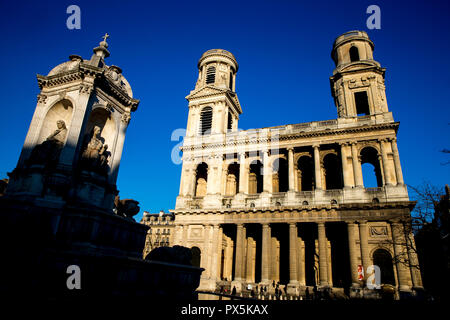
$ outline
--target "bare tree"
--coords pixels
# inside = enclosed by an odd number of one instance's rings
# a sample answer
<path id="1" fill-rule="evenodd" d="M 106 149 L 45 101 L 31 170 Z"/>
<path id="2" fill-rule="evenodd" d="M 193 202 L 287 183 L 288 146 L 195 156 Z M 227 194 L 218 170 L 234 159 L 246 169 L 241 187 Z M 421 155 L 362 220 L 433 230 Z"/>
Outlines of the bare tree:
<path id="1" fill-rule="evenodd" d="M 411 198 L 417 203 L 412 211 L 410 219 L 402 222 L 398 231 L 394 226 L 392 230 L 393 235 L 392 239 L 384 241 L 384 245 L 397 249 L 394 250 L 393 262 L 402 264 L 409 268 L 419 271 L 420 267 L 418 258 L 418 250 L 414 236 L 420 231 L 425 229 L 430 230 L 438 227 L 434 222 L 435 209 L 443 194 L 437 187 L 432 185 L 428 181 L 417 187 L 408 185 L 411 192 Z"/>

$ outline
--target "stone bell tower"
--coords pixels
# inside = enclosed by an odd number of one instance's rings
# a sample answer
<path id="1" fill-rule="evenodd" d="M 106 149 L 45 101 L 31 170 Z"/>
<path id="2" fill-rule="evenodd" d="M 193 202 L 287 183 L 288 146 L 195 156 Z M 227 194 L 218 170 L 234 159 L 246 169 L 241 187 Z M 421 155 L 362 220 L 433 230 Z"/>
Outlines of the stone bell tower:
<path id="1" fill-rule="evenodd" d="M 236 92 L 236 74 L 238 70 L 238 64 L 233 54 L 223 49 L 214 49 L 204 52 L 198 62 L 198 77 L 195 87 L 187 97 L 189 110 L 186 134 L 183 144 L 183 149 L 186 150 L 200 143 L 223 141 L 228 133 L 237 132 L 239 116 L 242 111 Z M 201 206 L 210 207 L 220 206 L 220 195 L 223 178 L 223 157 L 210 153 L 206 156 L 201 151 L 187 152 L 183 151 L 183 164 L 179 195 L 177 199 L 177 208 L 187 202 L 192 202 L 194 198 L 204 198 Z"/>
<path id="2" fill-rule="evenodd" d="M 232 131 L 237 131 L 239 115 L 243 112 L 235 92 L 236 84 L 236 75 L 238 68 L 238 64 L 233 54 L 225 50 L 219 49 L 213 49 L 205 52 L 201 57 L 198 63 L 199 73 L 195 88 L 186 98 L 189 102 L 189 111 L 186 137 L 201 136 L 220 133 L 226 133 Z"/>
<path id="3" fill-rule="evenodd" d="M 369 38 L 366 32 L 362 31 L 350 31 L 339 36 L 334 42 L 331 56 L 336 66 L 332 77 L 330 77 L 331 92 L 337 108 L 339 118 L 351 118 L 359 116 L 366 116 L 370 115 L 387 120 L 392 119 L 392 114 L 388 112 L 388 107 L 386 99 L 384 79 L 385 71 L 378 62 L 373 59 L 374 44 Z"/>
<path id="4" fill-rule="evenodd" d="M 40 90 L 36 107 L 17 166 L 10 175 L 10 182 L 6 191 L 6 197 L 51 203 L 55 206 L 61 206 L 67 203 L 83 203 L 88 206 L 100 208 L 112 212 L 114 205 L 114 199 L 117 194 L 116 182 L 125 136 L 131 113 L 137 109 L 140 100 L 134 99 L 131 88 L 119 67 L 106 65 L 105 60 L 109 54 L 106 34 L 90 59 L 86 60 L 76 55 L 71 55 L 67 61 L 55 67 L 45 76 L 37 75 Z"/>

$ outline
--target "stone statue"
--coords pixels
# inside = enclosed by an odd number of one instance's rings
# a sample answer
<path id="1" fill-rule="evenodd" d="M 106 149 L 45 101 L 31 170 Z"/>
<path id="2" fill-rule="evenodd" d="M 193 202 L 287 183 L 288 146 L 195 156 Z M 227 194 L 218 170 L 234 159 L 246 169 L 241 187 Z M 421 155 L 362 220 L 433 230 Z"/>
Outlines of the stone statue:
<path id="1" fill-rule="evenodd" d="M 28 161 L 28 165 L 35 164 L 50 165 L 54 165 L 58 161 L 61 149 L 63 148 L 67 134 L 67 129 L 64 121 L 59 119 L 56 123 L 58 128 L 51 134 L 47 137 L 45 141 L 38 145 L 36 145 L 32 152 Z"/>
<path id="2" fill-rule="evenodd" d="M 122 199 L 117 195 L 115 198 L 114 202 L 116 213 L 117 215 L 132 219 L 132 217 L 136 215 L 139 212 L 140 208 L 138 205 L 139 203 L 138 201 L 131 199 Z"/>
<path id="3" fill-rule="evenodd" d="M 85 148 L 82 154 L 82 163 L 84 168 L 90 170 L 96 171 L 99 173 L 107 173 L 109 153 L 107 150 L 109 145 L 103 143 L 101 139 L 100 133 L 101 131 L 100 127 L 96 126 L 95 125 L 92 136 L 89 142 Z"/>

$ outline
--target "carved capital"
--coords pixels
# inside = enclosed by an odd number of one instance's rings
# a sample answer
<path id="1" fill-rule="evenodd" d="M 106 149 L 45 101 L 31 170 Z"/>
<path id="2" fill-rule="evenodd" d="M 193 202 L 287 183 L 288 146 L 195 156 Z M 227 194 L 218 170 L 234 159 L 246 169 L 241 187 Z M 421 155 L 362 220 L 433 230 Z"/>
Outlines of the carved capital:
<path id="1" fill-rule="evenodd" d="M 82 84 L 80 87 L 79 92 L 82 94 L 86 94 L 90 95 L 93 90 L 93 87 L 89 85 L 85 84 Z"/>
<path id="2" fill-rule="evenodd" d="M 131 119 L 131 117 L 129 113 L 124 113 L 122 116 L 121 120 L 124 124 L 128 125 Z"/>
<path id="3" fill-rule="evenodd" d="M 38 94 L 37 97 L 37 103 L 40 103 L 45 104 L 47 99 L 47 95 L 42 94 Z"/>

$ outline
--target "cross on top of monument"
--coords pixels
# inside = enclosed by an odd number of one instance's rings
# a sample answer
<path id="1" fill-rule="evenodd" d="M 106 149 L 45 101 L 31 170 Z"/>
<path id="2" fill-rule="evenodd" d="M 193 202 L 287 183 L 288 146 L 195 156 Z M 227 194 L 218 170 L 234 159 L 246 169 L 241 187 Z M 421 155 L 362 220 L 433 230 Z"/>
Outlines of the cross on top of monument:
<path id="1" fill-rule="evenodd" d="M 110 37 L 108 33 L 104 33 L 106 34 L 102 37 L 103 39 L 104 40 L 100 42 L 100 46 L 107 48 L 108 46 L 108 42 L 107 44 L 106 39 Z"/>

